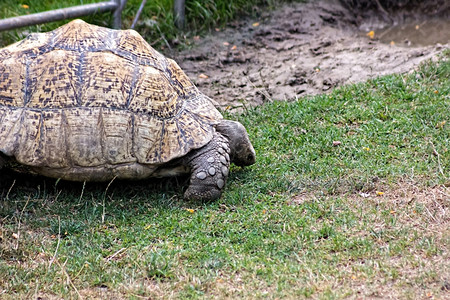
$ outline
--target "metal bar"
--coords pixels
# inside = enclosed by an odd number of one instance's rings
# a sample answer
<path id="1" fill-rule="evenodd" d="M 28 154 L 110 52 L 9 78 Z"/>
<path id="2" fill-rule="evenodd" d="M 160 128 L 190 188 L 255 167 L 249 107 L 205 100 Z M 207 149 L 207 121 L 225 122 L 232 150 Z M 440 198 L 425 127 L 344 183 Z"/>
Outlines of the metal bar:
<path id="1" fill-rule="evenodd" d="M 179 29 L 184 29 L 185 25 L 185 0 L 174 0 L 174 8 L 175 26 Z"/>
<path id="2" fill-rule="evenodd" d="M 139 8 L 135 17 L 131 26 L 131 30 L 132 28 L 133 30 L 136 25 L 138 20 L 139 19 L 145 5 L 147 1 L 148 0 L 143 0 L 141 3 L 140 7 Z"/>
<path id="3" fill-rule="evenodd" d="M 122 25 L 122 11 L 124 7 L 126 4 L 127 0 L 112 0 L 115 1 L 117 6 L 114 11 L 113 14 L 113 28 L 117 29 L 121 29 Z"/>
<path id="4" fill-rule="evenodd" d="M 114 0 L 107 2 L 103 2 L 76 6 L 33 14 L 9 18 L 0 20 L 0 31 L 2 31 L 21 27 L 33 25 L 62 20 L 70 18 L 74 18 L 91 14 L 98 12 L 113 11 L 117 12 L 120 0 Z M 121 14 L 121 8 L 120 11 Z"/>

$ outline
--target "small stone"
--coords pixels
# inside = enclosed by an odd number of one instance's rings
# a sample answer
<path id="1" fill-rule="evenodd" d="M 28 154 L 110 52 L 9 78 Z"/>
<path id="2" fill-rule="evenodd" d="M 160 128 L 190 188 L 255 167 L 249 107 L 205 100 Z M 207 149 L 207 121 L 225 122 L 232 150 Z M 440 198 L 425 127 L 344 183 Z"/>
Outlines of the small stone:
<path id="1" fill-rule="evenodd" d="M 217 185 L 219 189 L 222 189 L 224 187 L 225 183 L 226 182 L 222 179 L 218 179 L 217 181 Z"/>
<path id="2" fill-rule="evenodd" d="M 221 171 L 224 176 L 228 176 L 229 170 L 227 167 L 223 166 L 221 167 Z"/>
<path id="3" fill-rule="evenodd" d="M 211 176 L 215 175 L 216 171 L 214 167 L 210 167 L 208 170 L 208 172 Z"/>
<path id="4" fill-rule="evenodd" d="M 228 162 L 230 161 L 230 157 L 228 153 L 225 153 L 225 157 Z"/>
<path id="5" fill-rule="evenodd" d="M 226 143 L 221 143 L 222 148 L 227 151 L 228 151 L 229 147 L 228 146 Z"/>
<path id="6" fill-rule="evenodd" d="M 226 151 L 222 148 L 218 148 L 218 152 L 221 154 L 224 154 L 225 152 Z"/>
<path id="7" fill-rule="evenodd" d="M 214 157 L 209 157 L 207 160 L 207 162 L 212 163 L 215 161 Z"/>
<path id="8" fill-rule="evenodd" d="M 206 178 L 207 176 L 206 172 L 202 171 L 198 173 L 197 172 L 196 177 L 201 180 L 202 180 Z"/>
<path id="9" fill-rule="evenodd" d="M 225 157 L 221 155 L 220 157 L 219 155 L 219 159 L 222 164 L 227 165 L 227 161 Z"/>

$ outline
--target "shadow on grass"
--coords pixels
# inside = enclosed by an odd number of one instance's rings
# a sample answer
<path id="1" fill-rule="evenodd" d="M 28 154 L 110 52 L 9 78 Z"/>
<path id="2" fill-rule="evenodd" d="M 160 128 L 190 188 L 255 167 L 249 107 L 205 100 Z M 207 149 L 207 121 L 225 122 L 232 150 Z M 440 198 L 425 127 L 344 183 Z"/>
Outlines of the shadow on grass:
<path id="1" fill-rule="evenodd" d="M 213 204 L 218 201 L 205 202 L 183 199 L 183 195 L 189 184 L 189 175 L 164 178 L 152 178 L 138 181 L 120 180 L 116 179 L 109 182 L 73 182 L 49 178 L 41 176 L 18 173 L 10 170 L 2 170 L 0 177 L 0 219 L 7 219 L 18 214 L 26 215 L 29 220 L 33 218 L 44 218 L 57 215 L 62 219 L 76 219 L 79 215 L 87 214 L 92 215 L 94 211 L 101 210 L 102 222 L 108 217 L 115 219 L 126 218 L 130 216 L 144 215 L 153 210 L 177 210 L 187 208 L 196 209 Z M 236 180 L 247 177 L 246 170 L 235 167 L 230 175 L 229 181 Z"/>
<path id="2" fill-rule="evenodd" d="M 115 180 L 108 182 L 72 182 L 25 174 L 21 174 L 8 170 L 3 170 L 0 179 L 0 225 L 8 223 L 15 224 L 22 222 L 35 229 L 44 228 L 48 229 L 50 234 L 62 236 L 79 233 L 87 228 L 90 224 L 94 226 L 109 222 L 114 223 L 133 219 L 163 210 L 168 212 L 189 207 L 195 209 L 208 204 L 200 201 L 187 201 L 183 200 L 183 194 L 189 183 L 189 176 L 184 176 L 158 179 L 158 178 L 136 181 Z"/>

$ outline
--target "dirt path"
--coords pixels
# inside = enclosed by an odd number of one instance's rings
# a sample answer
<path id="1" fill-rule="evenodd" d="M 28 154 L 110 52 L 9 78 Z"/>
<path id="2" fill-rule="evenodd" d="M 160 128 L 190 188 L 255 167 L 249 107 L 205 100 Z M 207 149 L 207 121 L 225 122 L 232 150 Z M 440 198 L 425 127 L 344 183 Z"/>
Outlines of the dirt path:
<path id="1" fill-rule="evenodd" d="M 424 60 L 435 57 L 437 53 L 450 46 L 448 42 L 443 45 L 409 47 L 396 43 L 392 45 L 380 42 L 376 39 L 371 39 L 357 29 L 355 17 L 336 1 L 321 0 L 306 4 L 298 3 L 286 5 L 263 16 L 258 20 L 241 20 L 221 31 L 197 41 L 194 48 L 176 55 L 176 60 L 201 90 L 216 101 L 223 107 L 235 108 L 243 105 L 260 105 L 273 99 L 280 100 L 291 100 L 302 96 L 326 92 L 336 86 L 349 83 L 362 81 L 381 75 L 409 71 Z"/>

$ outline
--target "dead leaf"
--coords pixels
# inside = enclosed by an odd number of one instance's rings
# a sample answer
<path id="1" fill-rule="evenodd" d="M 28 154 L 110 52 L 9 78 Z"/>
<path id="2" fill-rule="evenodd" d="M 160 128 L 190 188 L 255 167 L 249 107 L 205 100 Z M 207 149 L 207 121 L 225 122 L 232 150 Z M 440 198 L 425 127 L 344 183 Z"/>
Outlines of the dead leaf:
<path id="1" fill-rule="evenodd" d="M 225 46 L 229 46 L 229 43 L 227 42 L 223 42 L 224 47 Z"/>
<path id="2" fill-rule="evenodd" d="M 25 9 L 29 9 L 29 6 L 26 4 L 22 4 L 21 7 Z"/>
<path id="3" fill-rule="evenodd" d="M 195 41 L 199 41 L 200 39 L 201 38 L 197 35 L 198 36 L 194 36 L 193 38 Z"/>
<path id="4" fill-rule="evenodd" d="M 333 146 L 337 146 L 342 144 L 342 142 L 340 141 L 333 141 L 332 145 L 333 143 Z"/>
<path id="5" fill-rule="evenodd" d="M 391 46 L 394 46 L 395 44 L 394 40 L 393 42 L 392 40 L 390 43 Z"/>
<path id="6" fill-rule="evenodd" d="M 443 120 L 445 121 L 439 122 L 437 123 L 436 128 L 439 129 L 439 128 L 443 128 L 446 123 L 446 120 Z"/>
<path id="7" fill-rule="evenodd" d="M 236 50 L 237 48 L 237 46 L 236 45 L 232 45 L 234 46 L 230 49 L 232 50 Z"/>
<path id="8" fill-rule="evenodd" d="M 258 22 L 256 22 L 252 24 L 253 27 L 257 27 L 261 24 Z"/>
<path id="9" fill-rule="evenodd" d="M 373 39 L 375 34 L 375 32 L 373 31 L 371 31 L 366 34 L 370 39 Z"/>
<path id="10" fill-rule="evenodd" d="M 198 78 L 206 79 L 210 77 L 205 74 L 202 73 L 198 75 Z"/>
<path id="11" fill-rule="evenodd" d="M 217 32 L 220 32 L 220 28 L 215 28 L 216 33 Z"/>
<path id="12" fill-rule="evenodd" d="M 12 233 L 12 237 L 15 239 L 18 239 L 19 237 L 20 236 L 16 233 Z"/>

